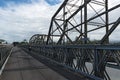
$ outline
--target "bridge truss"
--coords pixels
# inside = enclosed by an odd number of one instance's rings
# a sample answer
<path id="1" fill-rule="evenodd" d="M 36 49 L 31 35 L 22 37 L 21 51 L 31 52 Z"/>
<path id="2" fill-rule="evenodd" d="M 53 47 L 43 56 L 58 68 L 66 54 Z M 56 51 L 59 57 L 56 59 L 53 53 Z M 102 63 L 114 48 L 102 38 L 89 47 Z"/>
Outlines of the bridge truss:
<path id="1" fill-rule="evenodd" d="M 38 45 L 45 45 L 46 44 L 47 36 L 48 35 L 42 34 L 37 34 L 33 35 L 30 39 L 29 42 L 29 44 L 33 45 L 31 44 Z"/>
<path id="2" fill-rule="evenodd" d="M 99 43 L 109 43 L 109 37 L 110 33 L 114 30 L 113 27 L 116 28 L 118 25 L 120 20 L 117 21 L 115 20 L 111 22 L 109 19 L 109 13 L 115 9 L 117 9 L 119 6 L 119 4 L 109 9 L 108 6 L 108 0 L 65 0 L 63 3 L 54 15 L 51 20 L 51 22 L 50 26 L 47 40 L 47 44 L 49 44 L 50 41 L 49 41 L 51 37 L 52 37 L 54 43 L 55 40 L 56 44 L 75 44 L 81 43 L 86 44 L 87 44 L 91 38 L 92 37 L 88 37 L 92 35 L 93 35 L 100 30 L 102 31 L 102 36 L 100 36 L 98 44 Z M 57 37 L 56 37 L 50 36 L 56 34 L 61 36 Z M 118 22 L 118 24 L 115 24 L 115 22 Z M 97 37 L 99 35 L 98 33 Z M 93 36 L 94 38 L 96 37 L 94 36 Z M 119 17 L 118 18 L 119 20 Z"/>
<path id="3" fill-rule="evenodd" d="M 120 16 L 118 15 L 116 19 L 111 20 L 109 19 L 115 15 L 112 15 L 111 17 L 110 13 L 117 9 L 120 10 L 120 4 L 114 6 L 110 8 L 109 8 L 108 4 L 108 0 L 64 0 L 64 1 L 56 12 L 53 16 L 51 20 L 50 26 L 49 30 L 48 35 L 41 34 L 37 34 L 32 36 L 29 42 L 32 47 L 32 50 L 36 52 L 40 55 L 44 56 L 62 65 L 65 67 L 72 69 L 81 73 L 82 74 L 86 75 L 87 77 L 92 78 L 98 80 L 98 78 L 101 78 L 107 80 L 111 80 L 110 76 L 107 71 L 108 67 L 120 69 L 120 46 L 116 45 L 110 45 L 109 42 L 109 37 L 113 31 L 117 28 L 120 23 Z M 98 40 L 95 44 L 90 44 L 93 38 L 99 39 Z M 91 65 L 91 71 L 89 70 L 88 65 Z M 28 48 L 30 46 L 24 46 L 24 48 Z M 98 34 L 101 30 L 102 34 Z M 97 34 L 97 38 L 96 36 L 95 34 Z"/>
<path id="4" fill-rule="evenodd" d="M 41 56 L 45 58 L 45 59 L 49 59 L 50 62 L 51 60 L 51 64 L 54 63 L 58 64 L 62 66 L 66 69 L 74 71 L 77 74 L 83 75 L 85 77 L 94 80 L 112 80 L 112 79 L 109 73 L 113 73 L 108 70 L 117 69 L 115 70 L 120 70 L 120 46 L 118 45 L 65 45 L 67 46 L 61 45 L 32 45 L 32 51 L 35 53 L 30 53 L 36 56 Z M 28 50 L 29 46 L 27 44 L 26 46 L 22 46 L 23 48 Z"/>

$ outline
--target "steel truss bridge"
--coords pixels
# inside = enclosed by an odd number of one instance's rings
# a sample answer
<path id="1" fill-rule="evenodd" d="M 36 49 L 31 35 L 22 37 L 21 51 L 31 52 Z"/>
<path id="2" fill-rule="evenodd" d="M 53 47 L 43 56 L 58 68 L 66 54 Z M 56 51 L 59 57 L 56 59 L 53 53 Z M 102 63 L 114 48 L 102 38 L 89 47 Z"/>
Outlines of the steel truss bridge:
<path id="1" fill-rule="evenodd" d="M 118 15 L 115 19 L 112 17 L 116 16 L 111 14 L 116 10 L 120 10 L 120 3 L 112 7 L 109 7 L 109 1 L 107 0 L 64 0 L 64 1 L 56 12 L 52 17 L 49 29 L 48 34 L 36 34 L 31 37 L 28 45 L 21 45 L 24 49 L 28 49 L 31 45 L 31 50 L 46 58 L 47 58 L 54 62 L 63 66 L 68 69 L 78 72 L 91 79 L 100 80 L 102 79 L 107 80 L 111 80 L 111 78 L 107 70 L 108 67 L 118 69 L 119 71 L 120 67 L 120 46 L 118 45 L 113 45 L 109 44 L 110 38 L 109 39 L 110 36 L 117 27 L 119 27 L 120 21 L 120 16 Z M 91 40 L 96 38 L 97 40 L 96 42 L 92 42 Z M 91 71 L 89 67 L 89 65 L 91 67 Z M 100 30 L 102 32 L 99 34 Z M 97 34 L 97 37 L 94 35 Z"/>

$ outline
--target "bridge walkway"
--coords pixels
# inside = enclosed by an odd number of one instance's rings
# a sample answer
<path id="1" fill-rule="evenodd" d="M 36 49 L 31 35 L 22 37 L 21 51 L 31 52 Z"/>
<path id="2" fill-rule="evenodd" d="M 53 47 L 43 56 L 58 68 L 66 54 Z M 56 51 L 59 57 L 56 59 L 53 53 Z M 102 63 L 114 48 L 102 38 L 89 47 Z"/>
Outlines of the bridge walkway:
<path id="1" fill-rule="evenodd" d="M 67 79 L 58 73 L 54 71 L 42 63 L 38 61 L 19 48 L 15 47 L 14 47 L 11 55 L 5 67 L 1 76 L 0 75 L 0 80 L 69 80 Z"/>

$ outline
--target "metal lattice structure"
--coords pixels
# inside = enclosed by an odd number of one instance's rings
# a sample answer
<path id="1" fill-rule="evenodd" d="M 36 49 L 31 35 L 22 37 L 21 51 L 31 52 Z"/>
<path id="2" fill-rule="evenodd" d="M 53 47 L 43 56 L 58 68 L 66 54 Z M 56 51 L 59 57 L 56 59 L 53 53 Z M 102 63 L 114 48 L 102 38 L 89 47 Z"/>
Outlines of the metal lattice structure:
<path id="1" fill-rule="evenodd" d="M 29 43 L 31 45 L 46 45 L 47 40 L 48 36 L 49 35 L 43 34 L 36 34 L 34 35 L 30 38 Z M 53 42 L 51 38 L 50 39 L 50 44 L 53 44 Z M 60 35 L 52 35 L 50 36 L 58 37 Z"/>
<path id="2" fill-rule="evenodd" d="M 47 39 L 47 35 L 43 34 L 36 34 L 32 36 L 29 41 L 29 44 L 34 45 L 32 44 L 36 45 L 40 45 L 41 43 L 41 45 L 45 44 Z"/>
<path id="3" fill-rule="evenodd" d="M 65 0 L 63 3 L 56 12 L 53 17 L 52 17 L 50 26 L 47 40 L 47 44 L 49 44 L 50 40 L 51 39 L 57 43 L 58 44 L 78 44 L 80 42 L 84 44 L 87 44 L 89 42 L 90 38 L 91 37 L 87 37 L 93 32 L 97 32 L 97 31 L 102 29 L 103 31 L 103 33 L 99 40 L 101 42 L 97 42 L 102 44 L 107 43 L 109 43 L 109 36 L 113 31 L 119 24 L 120 23 L 119 16 L 117 22 L 115 19 L 113 22 L 109 21 L 109 12 L 110 12 L 120 7 L 120 4 L 117 5 L 109 9 L 108 6 L 108 0 Z M 60 36 L 56 38 L 50 35 L 60 35 Z M 111 26 L 113 27 L 110 27 Z"/>
<path id="4" fill-rule="evenodd" d="M 109 8 L 108 4 L 108 0 L 64 0 L 63 4 L 62 4 L 53 16 L 51 20 L 50 26 L 49 30 L 48 35 L 41 34 L 37 34 L 32 36 L 29 42 L 32 46 L 32 50 L 39 53 L 39 54 L 36 55 L 41 55 L 46 57 L 56 62 L 61 65 L 64 65 L 64 67 L 72 69 L 77 71 L 85 75 L 90 78 L 97 80 L 100 80 L 97 78 L 101 78 L 105 80 L 111 80 L 106 68 L 110 67 L 111 68 L 115 68 L 120 69 L 120 46 L 118 45 L 110 45 L 109 42 L 109 37 L 113 31 L 117 28 L 120 23 L 120 17 L 118 14 L 117 18 L 111 21 L 109 18 L 113 17 L 114 15 L 111 16 L 110 13 L 115 10 L 120 8 L 120 4 L 118 4 L 110 8 Z M 89 42 L 90 44 L 91 37 L 89 37 L 89 35 L 93 35 L 100 31 L 98 30 L 102 31 L 102 33 L 101 37 L 96 37 L 99 38 L 97 44 L 88 45 Z M 91 65 L 91 69 L 90 71 L 87 65 L 89 64 Z M 24 46 L 24 48 L 28 48 L 30 46 Z M 115 63 L 113 64 L 110 63 Z"/>
<path id="5" fill-rule="evenodd" d="M 58 64 L 64 66 L 65 69 L 71 70 L 71 69 L 76 72 L 78 72 L 86 77 L 87 77 L 92 80 L 112 80 L 110 74 L 108 72 L 110 71 L 107 69 L 115 69 L 120 70 L 120 46 L 118 45 L 66 45 L 68 46 L 60 45 L 34 45 L 30 47 L 32 47 L 32 51 L 34 51 L 34 55 L 39 56 L 43 56 L 51 61 L 53 61 Z M 29 46 L 22 46 L 26 49 L 28 49 Z M 35 54 L 36 53 L 38 54 Z"/>

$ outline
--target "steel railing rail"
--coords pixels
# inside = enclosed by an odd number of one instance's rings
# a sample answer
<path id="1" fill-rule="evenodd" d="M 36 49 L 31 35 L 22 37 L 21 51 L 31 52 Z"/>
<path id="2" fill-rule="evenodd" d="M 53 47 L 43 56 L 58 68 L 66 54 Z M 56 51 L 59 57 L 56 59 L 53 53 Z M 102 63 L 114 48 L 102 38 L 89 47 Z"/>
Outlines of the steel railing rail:
<path id="1" fill-rule="evenodd" d="M 35 45 L 31 46 L 31 50 L 35 52 L 35 53 L 39 53 L 36 55 L 41 55 L 45 57 L 51 59 L 49 60 L 55 61 L 60 64 L 64 65 L 66 68 L 70 68 L 76 71 L 82 72 L 86 74 L 88 77 L 92 77 L 95 76 L 99 78 L 99 77 L 107 80 L 110 80 L 110 77 L 106 70 L 106 67 L 114 68 L 119 69 L 120 65 L 120 45 L 99 45 L 95 44 L 97 45 L 40 45 L 42 46 L 38 45 Z M 30 47 L 27 45 L 23 45 L 25 46 L 20 46 L 27 49 Z M 88 64 L 89 65 L 91 65 L 91 69 L 93 70 L 89 70 Z M 94 78 L 97 80 L 95 77 Z"/>

